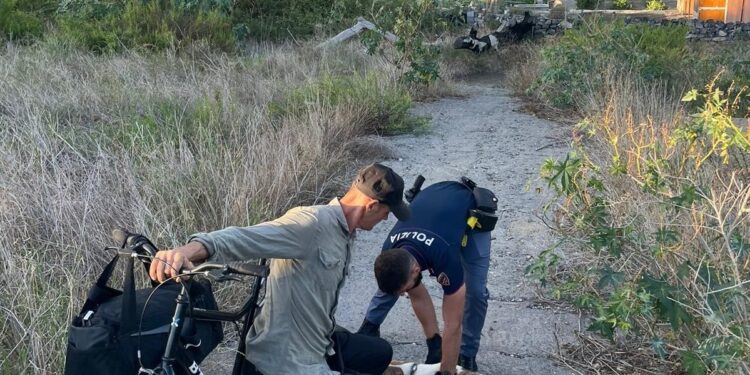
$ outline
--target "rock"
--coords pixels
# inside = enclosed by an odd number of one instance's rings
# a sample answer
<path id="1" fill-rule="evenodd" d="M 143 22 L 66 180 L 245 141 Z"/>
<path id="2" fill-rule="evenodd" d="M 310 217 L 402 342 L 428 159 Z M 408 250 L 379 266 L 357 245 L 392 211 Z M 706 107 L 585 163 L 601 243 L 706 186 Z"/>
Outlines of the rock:
<path id="1" fill-rule="evenodd" d="M 550 18 L 556 19 L 560 20 L 565 18 L 565 8 L 563 7 L 556 7 L 558 8 L 553 8 L 549 13 Z"/>
<path id="2" fill-rule="evenodd" d="M 719 30 L 717 34 L 718 34 L 719 37 L 725 37 L 729 34 L 727 32 L 723 30 Z"/>

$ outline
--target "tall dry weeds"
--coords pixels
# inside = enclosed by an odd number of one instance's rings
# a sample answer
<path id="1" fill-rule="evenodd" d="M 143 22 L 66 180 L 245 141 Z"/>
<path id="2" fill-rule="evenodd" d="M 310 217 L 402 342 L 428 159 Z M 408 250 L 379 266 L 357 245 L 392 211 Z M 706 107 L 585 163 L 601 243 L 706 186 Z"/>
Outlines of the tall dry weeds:
<path id="1" fill-rule="evenodd" d="M 121 227 L 146 233 L 162 247 L 180 245 L 191 232 L 217 229 L 230 225 L 247 225 L 267 219 L 296 204 L 324 203 L 343 188 L 354 170 L 368 157 L 356 143 L 380 117 L 369 102 L 330 103 L 324 95 L 282 116 L 269 113 L 269 103 L 282 100 L 289 91 L 327 75 L 356 76 L 372 72 L 380 77 L 372 95 L 390 96 L 399 91 L 395 72 L 388 64 L 349 47 L 321 50 L 305 47 L 263 45 L 250 47 L 242 56 L 225 56 L 197 47 L 185 53 L 97 55 L 43 46 L 18 48 L 8 43 L 0 54 L 0 286 L 0 373 L 54 374 L 62 372 L 68 323 L 83 303 L 85 293 L 111 254 L 102 251 L 113 228 Z"/>

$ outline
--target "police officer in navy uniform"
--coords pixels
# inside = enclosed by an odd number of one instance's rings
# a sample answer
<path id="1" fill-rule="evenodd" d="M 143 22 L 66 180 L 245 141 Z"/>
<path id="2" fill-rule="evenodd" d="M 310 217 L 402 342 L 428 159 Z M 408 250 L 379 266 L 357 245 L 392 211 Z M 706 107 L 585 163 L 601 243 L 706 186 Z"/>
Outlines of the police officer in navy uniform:
<path id="1" fill-rule="evenodd" d="M 452 374 L 457 363 L 468 370 L 477 371 L 476 357 L 487 310 L 489 294 L 486 285 L 490 257 L 491 233 L 497 220 L 495 213 L 497 200 L 490 190 L 477 187 L 470 179 L 462 178 L 462 182 L 448 181 L 436 183 L 418 193 L 411 203 L 411 216 L 408 220 L 397 222 L 384 242 L 383 251 L 377 258 L 374 266 L 379 289 L 372 299 L 358 333 L 379 336 L 379 328 L 399 296 L 408 293 L 414 311 L 424 330 L 428 349 L 426 363 L 441 363 L 441 372 Z M 444 294 L 442 310 L 444 322 L 443 337 L 439 333 L 435 309 L 428 291 L 421 282 L 422 274 L 426 269 L 442 287 Z"/>

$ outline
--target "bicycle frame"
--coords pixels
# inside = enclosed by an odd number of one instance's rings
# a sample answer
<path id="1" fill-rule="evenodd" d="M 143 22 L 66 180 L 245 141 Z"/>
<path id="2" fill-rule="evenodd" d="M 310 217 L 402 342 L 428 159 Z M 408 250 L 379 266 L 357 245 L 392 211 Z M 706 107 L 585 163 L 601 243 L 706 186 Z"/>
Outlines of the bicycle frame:
<path id="1" fill-rule="evenodd" d="M 232 372 L 233 375 L 241 375 L 245 362 L 245 337 L 253 323 L 257 311 L 260 292 L 265 282 L 265 276 L 256 276 L 249 297 L 240 309 L 232 312 L 228 312 L 217 310 L 209 310 L 198 308 L 191 308 L 188 301 L 189 299 L 187 289 L 184 283 L 176 300 L 176 306 L 169 333 L 168 339 L 162 359 L 161 370 L 165 375 L 175 375 L 174 366 L 175 360 L 173 353 L 178 337 L 186 316 L 189 316 L 197 320 L 212 321 L 234 322 L 243 319 L 239 341 Z M 187 369 L 190 374 L 203 374 L 196 363 Z M 260 259 L 258 266 L 266 267 L 266 259 Z"/>
<path id="2" fill-rule="evenodd" d="M 184 320 L 186 308 L 188 307 L 188 296 L 187 289 L 182 282 L 181 290 L 176 300 L 176 304 L 175 313 L 173 317 L 167 342 L 162 360 L 161 369 L 165 375 L 173 375 L 175 374 L 173 366 L 175 360 L 173 356 L 174 347 Z M 191 363 L 191 368 L 187 369 L 190 373 L 202 373 L 200 370 L 194 371 Z"/>

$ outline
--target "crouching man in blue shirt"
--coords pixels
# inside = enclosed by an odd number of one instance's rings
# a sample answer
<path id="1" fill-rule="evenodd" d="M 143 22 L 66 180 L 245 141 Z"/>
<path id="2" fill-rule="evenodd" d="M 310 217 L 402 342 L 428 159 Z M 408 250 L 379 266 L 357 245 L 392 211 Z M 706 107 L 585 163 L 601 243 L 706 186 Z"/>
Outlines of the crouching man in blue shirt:
<path id="1" fill-rule="evenodd" d="M 379 336 L 379 328 L 400 295 L 408 293 L 414 311 L 423 328 L 428 348 L 426 363 L 441 363 L 441 373 L 453 374 L 457 363 L 468 370 L 477 371 L 476 357 L 487 310 L 489 294 L 486 285 L 490 256 L 491 232 L 496 222 L 497 199 L 491 191 L 477 187 L 470 179 L 462 178 L 462 182 L 446 181 L 434 184 L 417 194 L 410 205 L 411 217 L 405 221 L 398 221 L 383 244 L 383 251 L 376 259 L 374 268 L 379 290 L 372 299 L 358 333 Z M 443 337 L 440 336 L 433 302 L 421 279 L 424 269 L 443 287 L 444 295 L 442 309 L 444 328 Z"/>

